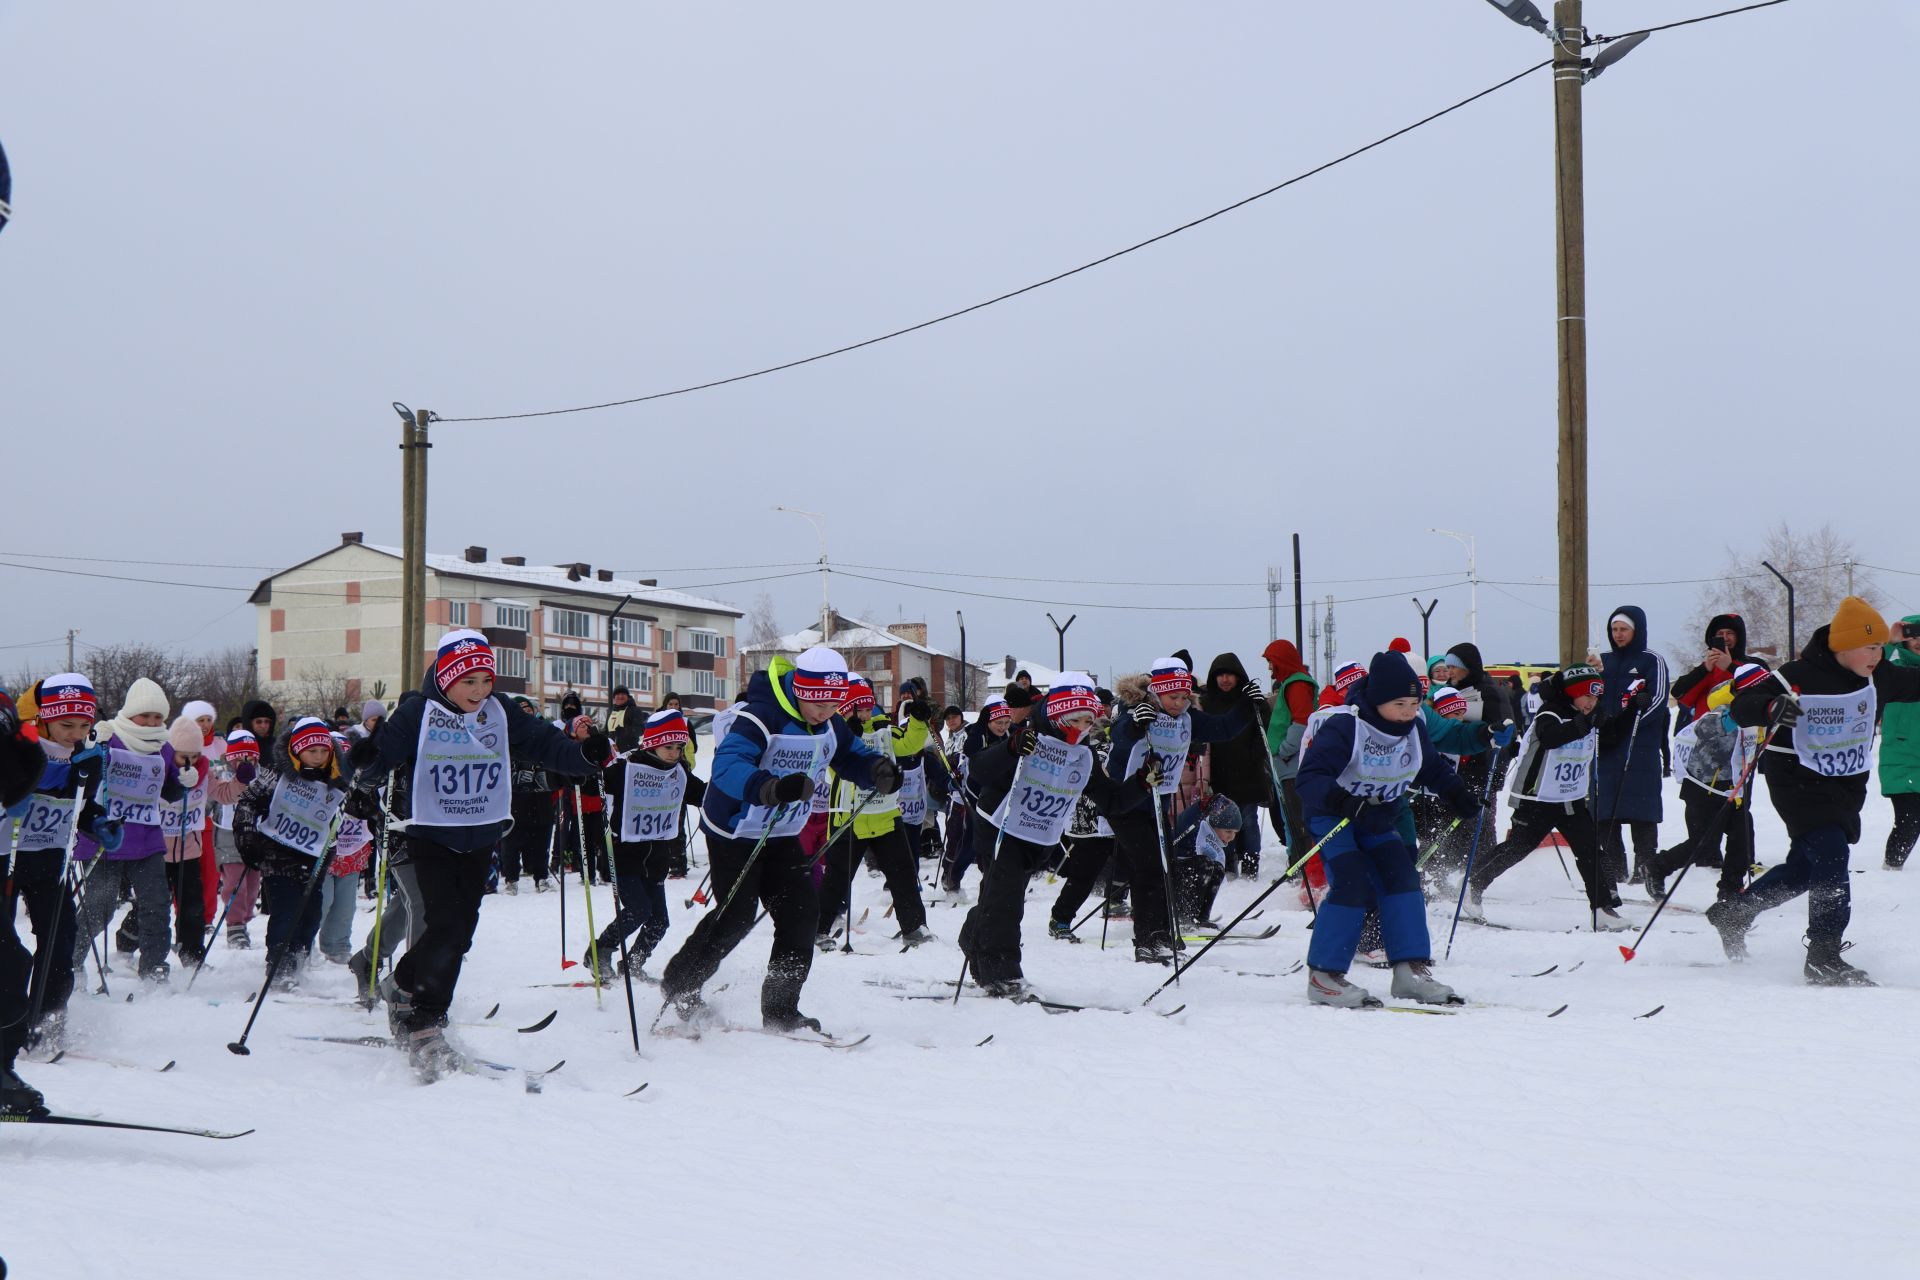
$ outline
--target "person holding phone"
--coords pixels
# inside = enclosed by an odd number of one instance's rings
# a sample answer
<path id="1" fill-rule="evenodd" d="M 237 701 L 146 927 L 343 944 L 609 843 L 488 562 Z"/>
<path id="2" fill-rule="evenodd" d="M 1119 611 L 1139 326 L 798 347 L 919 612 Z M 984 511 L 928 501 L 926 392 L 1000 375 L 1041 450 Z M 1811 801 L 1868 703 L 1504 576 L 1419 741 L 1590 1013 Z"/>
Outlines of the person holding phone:
<path id="1" fill-rule="evenodd" d="M 1881 792 L 1894 804 L 1894 823 L 1886 843 L 1884 867 L 1889 870 L 1902 869 L 1920 837 L 1920 706 L 1896 703 L 1885 708 L 1882 723 L 1883 740 L 1879 764 Z M 1920 669 L 1920 613 L 1914 613 L 1891 625 L 1892 638 L 1885 648 L 1886 661 L 1897 668 Z"/>

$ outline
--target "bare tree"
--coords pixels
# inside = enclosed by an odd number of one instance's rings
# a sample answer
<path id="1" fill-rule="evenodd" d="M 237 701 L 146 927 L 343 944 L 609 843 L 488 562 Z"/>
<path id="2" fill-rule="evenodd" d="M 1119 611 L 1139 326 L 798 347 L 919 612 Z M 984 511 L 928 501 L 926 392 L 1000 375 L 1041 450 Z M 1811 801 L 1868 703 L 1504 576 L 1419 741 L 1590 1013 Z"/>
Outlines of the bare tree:
<path id="1" fill-rule="evenodd" d="M 763 591 L 753 601 L 746 620 L 748 631 L 747 643 L 754 646 L 767 647 L 776 643 L 781 635 L 778 625 L 774 602 L 769 593 Z"/>
<path id="2" fill-rule="evenodd" d="M 1876 604 L 1881 592 L 1873 573 L 1859 565 L 1856 545 L 1826 524 L 1810 532 L 1796 531 L 1783 521 L 1768 531 L 1760 548 L 1743 552 L 1728 548 L 1723 580 L 1703 587 L 1687 639 L 1697 642 L 1711 616 L 1732 611 L 1746 621 L 1749 650 L 1778 662 L 1797 655 L 1788 654 L 1787 594 L 1785 588 L 1762 563 L 1769 563 L 1795 585 L 1796 642 L 1803 647 L 1815 629 L 1829 621 L 1842 598 L 1852 593 Z M 1676 661 L 1688 651 L 1679 647 Z"/>

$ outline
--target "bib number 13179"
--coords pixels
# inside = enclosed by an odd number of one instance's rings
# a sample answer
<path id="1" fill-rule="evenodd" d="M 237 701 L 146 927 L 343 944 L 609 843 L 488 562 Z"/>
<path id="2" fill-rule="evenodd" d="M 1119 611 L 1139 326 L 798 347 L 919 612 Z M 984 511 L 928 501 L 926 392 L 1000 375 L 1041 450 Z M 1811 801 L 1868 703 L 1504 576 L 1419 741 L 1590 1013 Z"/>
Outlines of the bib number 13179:
<path id="1" fill-rule="evenodd" d="M 497 761 L 459 764 L 432 764 L 428 770 L 432 787 L 441 795 L 472 795 L 492 790 L 500 780 L 502 767 Z"/>

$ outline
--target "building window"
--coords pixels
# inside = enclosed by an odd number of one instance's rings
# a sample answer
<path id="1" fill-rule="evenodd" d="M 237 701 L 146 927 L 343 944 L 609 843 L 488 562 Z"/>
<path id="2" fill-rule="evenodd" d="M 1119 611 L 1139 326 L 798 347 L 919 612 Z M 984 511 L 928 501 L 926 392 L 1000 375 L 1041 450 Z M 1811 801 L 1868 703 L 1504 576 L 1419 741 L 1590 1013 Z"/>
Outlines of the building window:
<path id="1" fill-rule="evenodd" d="M 448 601 L 448 616 L 450 625 L 456 627 L 467 627 L 469 623 L 469 602 L 461 600 Z"/>
<path id="2" fill-rule="evenodd" d="M 286 678 L 286 662 L 284 658 L 275 657 L 270 660 L 270 672 L 269 679 L 273 682 L 283 682 Z"/>
<path id="3" fill-rule="evenodd" d="M 876 651 L 866 655 L 864 659 L 864 666 L 869 671 L 881 671 L 886 670 L 888 666 L 886 651 Z"/>
<path id="4" fill-rule="evenodd" d="M 591 659 L 570 655 L 547 655 L 547 683 L 583 687 L 592 687 L 598 683 L 595 677 L 595 664 Z"/>
<path id="5" fill-rule="evenodd" d="M 728 697 L 727 681 L 723 678 L 716 678 L 714 681 L 714 698 L 725 701 Z"/>
<path id="6" fill-rule="evenodd" d="M 502 628 L 524 631 L 531 630 L 531 607 L 516 604 L 496 603 L 494 607 L 495 625 Z"/>
<path id="7" fill-rule="evenodd" d="M 591 640 L 594 636 L 593 615 L 585 612 L 565 609 L 549 608 L 547 630 L 552 635 Z"/>
<path id="8" fill-rule="evenodd" d="M 717 632 L 695 628 L 684 628 L 686 642 L 690 651 L 722 656 L 725 652 L 724 640 Z"/>
<path id="9" fill-rule="evenodd" d="M 648 643 L 649 623 L 644 619 L 620 617 L 611 619 L 612 640 L 616 643 L 645 647 Z"/>
<path id="10" fill-rule="evenodd" d="M 691 692 L 696 695 L 721 696 L 718 692 L 718 688 L 722 684 L 711 671 L 694 671 L 689 673 L 692 681 Z"/>
<path id="11" fill-rule="evenodd" d="M 494 651 L 499 675 L 504 678 L 525 679 L 529 672 L 528 656 L 524 650 L 504 647 L 497 647 Z"/>
<path id="12" fill-rule="evenodd" d="M 613 681 L 616 686 L 623 686 L 636 693 L 644 692 L 651 693 L 653 689 L 653 669 L 647 666 L 615 662 L 613 666 Z"/>
<path id="13" fill-rule="evenodd" d="M 673 648 L 673 630 L 662 627 L 659 631 L 659 647 L 664 652 L 671 652 Z"/>

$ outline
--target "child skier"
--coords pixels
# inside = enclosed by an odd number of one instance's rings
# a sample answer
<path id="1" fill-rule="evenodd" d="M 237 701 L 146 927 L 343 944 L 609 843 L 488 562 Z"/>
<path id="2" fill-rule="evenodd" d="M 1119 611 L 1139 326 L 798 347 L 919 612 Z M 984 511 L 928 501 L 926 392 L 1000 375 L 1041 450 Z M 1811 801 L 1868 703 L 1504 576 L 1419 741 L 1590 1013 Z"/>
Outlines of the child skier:
<path id="1" fill-rule="evenodd" d="M 1242 689 L 1242 699 L 1234 711 L 1212 716 L 1193 709 L 1193 678 L 1187 665 L 1175 656 L 1155 660 L 1147 674 L 1124 677 L 1117 686 L 1124 710 L 1115 718 L 1108 772 L 1112 781 L 1123 782 L 1139 774 L 1151 754 L 1159 759 L 1160 780 L 1151 799 L 1144 796 L 1125 798 L 1109 816 L 1131 888 L 1136 962 L 1171 964 L 1178 941 L 1165 888 L 1171 869 L 1162 863 L 1160 824 L 1171 818 L 1161 813 L 1161 796 L 1171 796 L 1178 787 L 1182 770 L 1192 746 L 1232 738 L 1252 723 L 1265 725 L 1269 709 L 1258 680 L 1248 679 Z"/>
<path id="2" fill-rule="evenodd" d="M 1478 813 L 1481 801 L 1430 743 L 1420 716 L 1422 687 L 1403 655 L 1390 651 L 1376 654 L 1343 713 L 1335 713 L 1318 726 L 1306 751 L 1298 780 L 1307 826 L 1326 861 L 1330 889 L 1319 907 L 1308 956 L 1308 992 L 1311 1002 L 1342 1007 L 1379 1006 L 1379 1001 L 1344 977 L 1353 960 L 1368 908 L 1378 908 L 1388 961 L 1393 969 L 1392 995 L 1435 1005 L 1459 1001 L 1452 989 L 1433 979 L 1424 900 L 1411 853 L 1395 830 L 1401 798 L 1410 786 L 1420 784 L 1444 798 L 1463 819 Z"/>
<path id="3" fill-rule="evenodd" d="M 619 911 L 583 959 L 590 971 L 597 958 L 599 981 L 609 981 L 614 974 L 614 959 L 623 940 L 638 931 L 629 953 L 631 975 L 636 977 L 669 928 L 664 884 L 676 854 L 682 849 L 684 807 L 699 807 L 705 799 L 706 784 L 692 775 L 681 754 L 692 736 L 686 720 L 677 709 L 653 712 L 637 729 L 632 757 L 617 760 L 602 774 L 616 838 L 614 849 L 615 884 Z"/>
<path id="4" fill-rule="evenodd" d="M 1791 841 L 1787 857 L 1734 897 L 1716 902 L 1706 911 L 1731 959 L 1745 958 L 1745 936 L 1759 914 L 1808 892 L 1808 951 L 1803 971 L 1808 984 L 1827 986 L 1875 986 L 1864 972 L 1842 960 L 1843 936 L 1850 919 L 1849 851 L 1861 833 L 1860 817 L 1872 767 L 1878 713 L 1882 704 L 1920 702 L 1920 669 L 1883 662 L 1883 645 L 1906 639 L 1904 623 L 1891 628 L 1867 602 L 1851 595 L 1842 601 L 1830 623 L 1816 631 L 1798 659 L 1784 663 L 1777 674 L 1793 693 L 1768 680 L 1736 695 L 1732 704 L 1733 720 L 1745 727 L 1776 726 L 1759 766 Z"/>
<path id="5" fill-rule="evenodd" d="M 1601 855 L 1591 801 L 1598 736 L 1592 720 L 1605 683 L 1599 670 L 1582 664 L 1557 672 L 1542 684 L 1542 709 L 1528 727 L 1518 755 L 1510 801 L 1515 811 L 1507 837 L 1478 859 L 1470 872 L 1468 897 L 1463 916 L 1483 921 L 1481 897 L 1494 880 L 1536 850 L 1549 835 L 1558 831 L 1572 851 L 1589 904 L 1591 927 L 1597 931 L 1620 931 L 1632 927 L 1617 911 L 1620 901 Z"/>
<path id="6" fill-rule="evenodd" d="M 416 1072 L 428 1082 L 463 1067 L 461 1056 L 445 1039 L 444 1030 L 465 952 L 470 949 L 491 868 L 490 852 L 510 822 L 512 756 L 519 756 L 567 778 L 584 777 L 603 766 L 611 755 L 609 741 L 582 715 L 565 732 L 494 696 L 495 659 L 489 642 L 478 632 L 460 628 L 443 635 L 417 697 L 404 697 L 388 719 L 353 748 L 354 816 L 370 817 L 380 808 L 372 790 L 387 785 L 390 838 L 399 837 L 420 895 L 416 904 L 422 922 L 418 938 L 381 984 L 393 1033 L 403 1042 Z"/>
<path id="7" fill-rule="evenodd" d="M 815 645 L 792 662 L 777 657 L 767 671 L 755 672 L 716 752 L 701 814 L 718 908 L 704 916 L 663 972 L 662 991 L 684 1021 L 696 1019 L 702 1007 L 700 990 L 728 953 L 752 930 L 758 901 L 774 917 L 773 944 L 761 997 L 762 1023 L 772 1030 L 821 1029 L 818 1021 L 799 1012 L 798 997 L 810 970 L 819 906 L 808 860 L 796 838 L 810 817 L 813 787 L 828 767 L 883 796 L 893 794 L 899 786 L 899 766 L 869 749 L 836 713 L 849 694 L 845 659 L 829 648 Z"/>
<path id="8" fill-rule="evenodd" d="M 920 896 L 917 864 L 901 826 L 901 802 L 909 776 L 920 785 L 921 811 L 924 815 L 924 778 L 917 765 L 909 772 L 900 758 L 916 759 L 926 741 L 931 707 L 910 708 L 897 728 L 885 713 L 876 713 L 872 685 L 857 676 L 851 676 L 855 692 L 839 713 L 873 753 L 901 764 L 901 790 L 885 797 L 865 792 L 835 775 L 832 814 L 859 812 L 851 818 L 853 830 L 840 838 L 845 847 L 828 851 L 819 888 L 820 916 L 815 945 L 822 951 L 832 950 L 836 940 L 835 924 L 850 907 L 852 876 L 863 859 L 869 861 L 884 877 L 904 944 L 910 948 L 933 940 L 926 926 L 926 911 Z"/>
<path id="9" fill-rule="evenodd" d="M 1100 771 L 1088 741 L 1099 706 L 1091 677 L 1076 671 L 1058 674 L 1045 697 L 1045 706 L 996 745 L 975 753 L 971 766 L 979 795 L 976 831 L 977 853 L 985 868 L 979 899 L 960 929 L 959 943 L 976 982 L 991 996 L 1021 998 L 1029 994 L 1022 972 L 1020 930 L 1027 888 L 1033 874 L 1057 856 L 1060 840 L 1083 793 L 1101 810 L 1110 811 L 1116 804 L 1145 799 L 1151 786 L 1162 781 L 1163 758 L 1144 753 L 1137 771 L 1118 780 Z"/>
<path id="10" fill-rule="evenodd" d="M 1213 905 L 1225 876 L 1228 852 L 1242 828 L 1243 807 L 1224 795 L 1216 795 L 1210 803 L 1192 805 L 1175 820 L 1173 842 L 1169 849 L 1174 859 L 1173 876 L 1177 913 L 1183 927 L 1217 930 L 1220 926 L 1211 919 Z"/>
<path id="11" fill-rule="evenodd" d="M 266 962 L 269 983 L 282 991 L 296 988 L 321 924 L 322 906 L 318 890 L 307 888 L 322 863 L 333 855 L 337 819 L 348 784 L 336 763 L 332 731 L 325 721 L 310 716 L 298 718 L 271 750 L 263 754 L 260 768 L 235 807 L 235 838 L 246 865 L 261 872 L 269 913 Z"/>
<path id="12" fill-rule="evenodd" d="M 1659 902 L 1667 896 L 1666 878 L 1690 863 L 1720 868 L 1717 898 L 1728 899 L 1741 892 L 1754 861 L 1754 831 L 1750 804 L 1741 802 L 1722 820 L 1721 809 L 1738 796 L 1750 795 L 1749 767 L 1759 746 L 1759 729 L 1741 727 L 1732 718 L 1731 701 L 1738 694 L 1771 683 L 1776 694 L 1785 687 L 1769 681 L 1770 671 L 1763 662 L 1745 663 L 1689 705 L 1690 719 L 1674 737 L 1673 752 L 1683 777 L 1681 789 L 1688 838 L 1671 849 L 1657 852 L 1646 864 L 1646 888 L 1650 898 Z M 1721 847 L 1724 837 L 1726 853 L 1722 862 Z"/>

